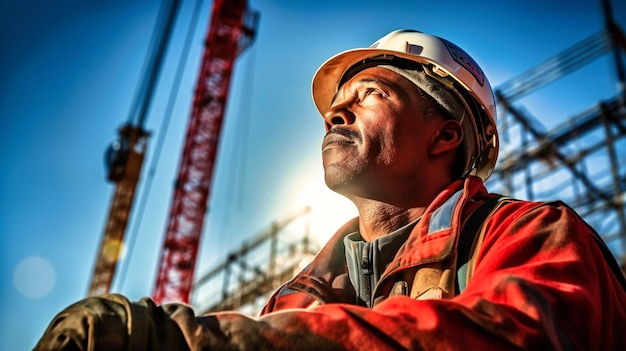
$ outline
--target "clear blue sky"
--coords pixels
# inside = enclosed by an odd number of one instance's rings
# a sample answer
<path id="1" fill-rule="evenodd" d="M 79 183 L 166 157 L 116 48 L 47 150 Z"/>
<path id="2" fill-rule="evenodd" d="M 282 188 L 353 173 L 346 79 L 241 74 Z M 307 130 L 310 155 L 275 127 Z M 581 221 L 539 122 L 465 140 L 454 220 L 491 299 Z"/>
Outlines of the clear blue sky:
<path id="1" fill-rule="evenodd" d="M 128 115 L 159 8 L 158 1 L 79 0 L 40 1 L 32 0 L 0 2 L 0 166 L 0 273 L 3 308 L 0 332 L 0 349 L 23 350 L 31 348 L 53 316 L 65 306 L 85 296 L 114 187 L 105 181 L 104 151 Z M 317 67 L 331 55 L 352 47 L 367 46 L 388 32 L 400 28 L 411 28 L 442 36 L 465 48 L 482 66 L 494 87 L 603 28 L 600 1 L 540 1 L 536 0 L 486 1 L 335 1 L 251 0 L 250 6 L 262 14 L 256 42 L 238 59 L 228 110 L 199 261 L 199 273 L 224 258 L 224 253 L 267 227 L 271 221 L 293 213 L 306 204 L 314 205 L 315 233 L 323 242 L 335 227 L 354 213 L 346 201 L 323 189 L 319 151 L 324 128 L 310 98 L 310 81 Z M 211 1 L 205 1 L 168 131 L 161 126 L 183 40 L 190 21 L 193 1 L 184 1 L 146 126 L 152 133 L 142 184 L 151 179 L 150 195 L 142 218 L 133 218 L 130 228 L 138 228 L 133 254 L 122 263 L 127 267 L 126 279 L 114 283 L 114 290 L 136 299 L 151 294 L 174 181 L 195 83 Z M 601 60 L 591 74 L 569 83 L 567 89 L 528 100 L 529 106 L 547 126 L 616 93 L 610 60 Z M 167 131 L 163 152 L 152 177 L 148 176 L 158 135 Z M 613 6 L 623 28 L 626 21 L 626 4 L 613 0 Z M 147 190 L 140 186 L 139 196 Z"/>

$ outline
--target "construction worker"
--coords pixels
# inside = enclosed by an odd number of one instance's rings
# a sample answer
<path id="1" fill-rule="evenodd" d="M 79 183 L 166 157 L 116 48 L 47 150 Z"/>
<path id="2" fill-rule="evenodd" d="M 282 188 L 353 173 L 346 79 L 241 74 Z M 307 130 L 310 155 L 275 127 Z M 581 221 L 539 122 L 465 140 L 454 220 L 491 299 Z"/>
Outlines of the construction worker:
<path id="1" fill-rule="evenodd" d="M 611 254 L 597 234 L 577 214 L 562 202 L 526 202 L 488 193 L 483 184 L 495 167 L 498 151 L 495 103 L 490 85 L 479 66 L 465 51 L 443 39 L 412 30 L 399 30 L 386 35 L 370 47 L 343 52 L 325 62 L 313 77 L 313 97 L 327 130 L 321 146 L 327 186 L 353 201 L 360 215 L 339 229 L 308 267 L 275 292 L 257 319 L 233 312 L 196 316 L 190 307 L 180 304 L 157 306 L 148 298 L 133 303 L 119 294 L 85 299 L 65 309 L 52 321 L 35 350 L 491 350 L 514 349 L 543 350 L 626 350 L 626 282 Z"/>

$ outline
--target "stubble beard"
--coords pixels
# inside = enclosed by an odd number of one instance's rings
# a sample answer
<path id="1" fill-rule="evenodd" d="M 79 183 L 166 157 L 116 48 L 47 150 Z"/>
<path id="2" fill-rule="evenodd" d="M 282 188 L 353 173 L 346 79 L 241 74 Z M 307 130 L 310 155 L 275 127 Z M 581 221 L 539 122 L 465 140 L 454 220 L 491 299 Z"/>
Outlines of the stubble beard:
<path id="1" fill-rule="evenodd" d="M 330 155 L 322 154 L 326 185 L 333 191 L 345 196 L 354 180 L 365 169 L 367 162 L 360 154 L 359 150 L 362 143 L 361 135 L 357 132 L 348 128 L 336 127 L 327 132 L 327 136 L 331 134 L 336 134 L 341 135 L 353 142 L 349 144 L 338 143 L 329 150 Z M 329 156 L 330 160 L 324 158 Z"/>
<path id="2" fill-rule="evenodd" d="M 350 198 L 350 196 L 359 192 L 359 179 L 363 172 L 367 166 L 367 161 L 360 157 L 348 157 L 344 162 L 331 164 L 325 168 L 325 182 L 328 187 L 335 192 Z"/>

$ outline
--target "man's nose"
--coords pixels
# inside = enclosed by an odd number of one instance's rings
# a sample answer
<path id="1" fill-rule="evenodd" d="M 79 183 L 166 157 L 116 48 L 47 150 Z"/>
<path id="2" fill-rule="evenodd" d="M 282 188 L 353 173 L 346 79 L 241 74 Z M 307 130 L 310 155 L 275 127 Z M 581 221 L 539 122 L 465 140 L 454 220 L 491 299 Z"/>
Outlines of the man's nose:
<path id="1" fill-rule="evenodd" d="M 344 105 L 339 105 L 332 107 L 325 113 L 324 117 L 326 129 L 328 132 L 333 126 L 340 125 L 349 125 L 355 122 L 355 117 L 353 113 L 346 109 Z"/>

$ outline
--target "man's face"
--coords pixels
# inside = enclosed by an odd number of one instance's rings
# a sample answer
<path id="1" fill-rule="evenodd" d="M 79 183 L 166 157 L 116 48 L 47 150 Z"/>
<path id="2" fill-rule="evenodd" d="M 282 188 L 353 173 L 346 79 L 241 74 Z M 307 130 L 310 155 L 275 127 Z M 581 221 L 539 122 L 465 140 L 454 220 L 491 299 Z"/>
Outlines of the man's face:
<path id="1" fill-rule="evenodd" d="M 384 196 L 385 192 L 409 188 L 419 184 L 421 176 L 425 174 L 428 158 L 427 150 L 428 140 L 439 118 L 425 120 L 422 115 L 423 97 L 419 96 L 418 88 L 407 79 L 392 71 L 377 66 L 361 71 L 340 87 L 328 112 L 324 116 L 327 132 L 322 144 L 322 153 L 326 184 L 332 189 L 348 197 L 355 196 L 370 198 Z"/>

